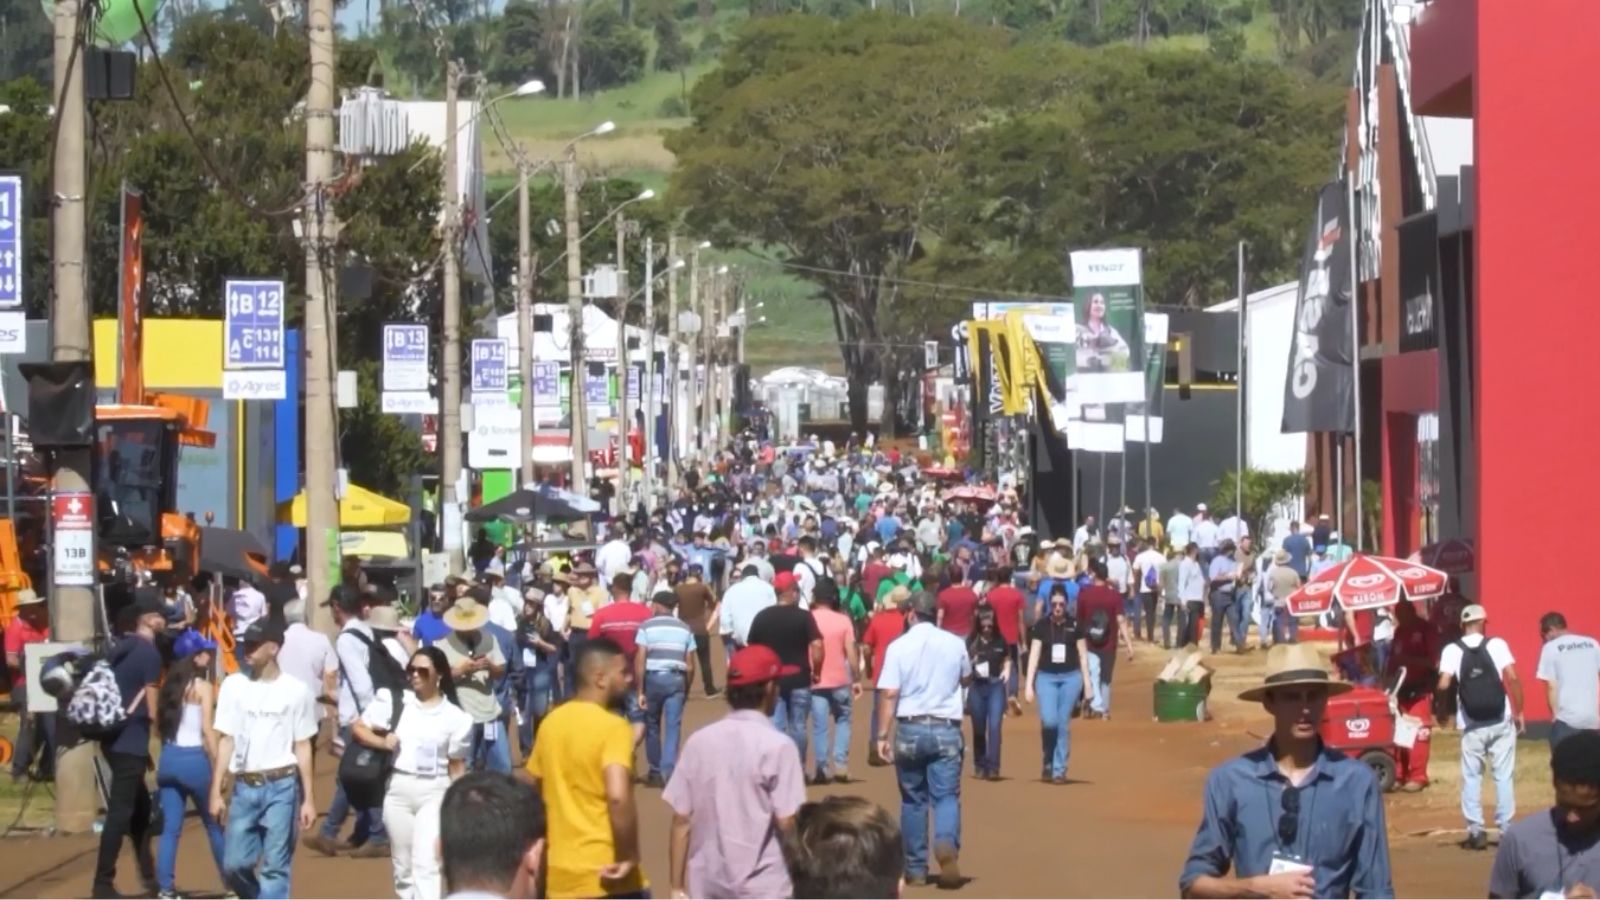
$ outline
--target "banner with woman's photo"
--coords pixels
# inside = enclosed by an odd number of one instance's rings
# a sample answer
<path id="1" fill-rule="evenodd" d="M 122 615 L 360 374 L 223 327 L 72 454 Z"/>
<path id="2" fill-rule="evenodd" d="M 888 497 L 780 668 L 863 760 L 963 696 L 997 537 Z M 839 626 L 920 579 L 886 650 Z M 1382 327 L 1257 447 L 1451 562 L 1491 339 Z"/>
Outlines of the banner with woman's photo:
<path id="1" fill-rule="evenodd" d="M 1141 251 L 1133 248 L 1070 252 L 1075 319 L 1075 369 L 1069 388 L 1077 404 L 1142 403 L 1145 397 L 1142 273 Z"/>

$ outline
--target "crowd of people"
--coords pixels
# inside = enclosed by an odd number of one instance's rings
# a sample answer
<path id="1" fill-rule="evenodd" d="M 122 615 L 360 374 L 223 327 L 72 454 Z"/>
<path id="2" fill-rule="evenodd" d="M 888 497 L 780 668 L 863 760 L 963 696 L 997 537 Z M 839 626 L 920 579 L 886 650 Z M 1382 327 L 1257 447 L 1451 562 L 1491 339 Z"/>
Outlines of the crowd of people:
<path id="1" fill-rule="evenodd" d="M 1399 763 L 1408 790 L 1427 786 L 1428 727 L 1443 696 L 1463 734 L 1463 806 L 1470 847 L 1483 847 L 1482 772 L 1494 777 L 1501 840 L 1494 885 L 1559 884 L 1571 898 L 1593 883 L 1600 798 L 1591 749 L 1600 723 L 1600 649 L 1552 613 L 1537 674 L 1557 711 L 1554 832 L 1512 824 L 1514 742 L 1523 725 L 1523 697 L 1505 641 L 1487 635 L 1483 607 L 1438 605 L 1340 617 L 1336 675 L 1299 636 L 1285 601 L 1301 584 L 1352 553 L 1327 524 L 1287 523 L 1260 554 L 1242 517 L 1122 509 L 1101 527 L 1093 516 L 1056 541 L 1030 528 L 1010 483 L 961 485 L 890 450 L 822 445 L 787 451 L 747 441 L 721 454 L 665 507 L 601 521 L 592 550 L 546 553 L 525 537 L 498 543 L 481 531 L 462 572 L 430 588 L 419 609 L 401 609 L 351 564 L 333 594 L 314 602 L 295 568 L 279 566 L 263 584 L 229 584 L 224 632 L 184 597 L 139 591 L 108 659 L 127 710 L 126 724 L 102 743 L 111 778 L 93 894 L 113 897 L 116 862 L 126 839 L 150 891 L 175 897 L 174 864 L 186 803 L 197 809 L 224 888 L 243 897 L 288 897 L 295 851 L 390 859 L 396 896 L 645 896 L 664 882 L 673 897 L 893 896 L 903 884 L 963 885 L 961 794 L 971 733 L 971 778 L 1000 779 L 1004 717 L 1038 717 L 1041 782 L 1067 784 L 1077 723 L 1111 718 L 1116 665 L 1139 645 L 1249 648 L 1269 649 L 1266 680 L 1242 694 L 1273 719 L 1268 745 L 1216 769 L 1206 787 L 1203 819 L 1179 886 L 1187 896 L 1392 896 L 1382 797 L 1368 768 L 1322 746 L 1318 730 L 1327 698 L 1384 672 L 1400 675 L 1399 702 L 1426 724 Z M 806 802 L 806 785 L 849 785 L 861 774 L 853 765 L 892 767 L 902 801 L 897 817 L 855 796 Z M 672 812 L 667 873 L 644 872 L 636 790 L 655 789 Z M 312 775 L 318 733 L 326 732 L 340 771 L 320 825 Z M 684 738 L 684 707 L 693 691 L 727 703 L 726 716 Z M 306 625 L 311 602 L 326 605 L 339 630 L 334 640 Z M 1549 850 L 1575 834 L 1591 843 L 1558 853 L 1558 872 L 1547 878 Z M 852 708 L 870 697 L 869 734 L 852 733 Z M 1346 666 L 1360 651 L 1379 657 L 1378 674 Z M 146 788 L 154 745 L 158 805 Z M 18 621 L 38 629 L 32 602 Z"/>

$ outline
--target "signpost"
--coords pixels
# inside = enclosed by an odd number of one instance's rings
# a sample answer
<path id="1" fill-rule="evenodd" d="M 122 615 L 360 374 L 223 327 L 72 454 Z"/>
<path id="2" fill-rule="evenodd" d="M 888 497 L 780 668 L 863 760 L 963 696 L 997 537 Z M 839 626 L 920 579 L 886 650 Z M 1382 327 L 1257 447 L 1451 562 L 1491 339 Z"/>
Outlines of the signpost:
<path id="1" fill-rule="evenodd" d="M 287 388 L 285 368 L 284 313 L 285 287 L 283 281 L 231 279 L 225 282 L 224 373 L 224 400 L 285 399 Z"/>
<path id="2" fill-rule="evenodd" d="M 53 547 L 53 585 L 58 586 L 94 586 L 95 580 L 93 494 L 86 491 L 65 491 L 52 494 Z"/>
<path id="3" fill-rule="evenodd" d="M 560 377 L 560 363 L 535 361 L 532 365 L 531 375 L 533 392 L 533 402 L 536 407 L 557 407 L 561 406 Z"/>
<path id="4" fill-rule="evenodd" d="M 386 413 L 405 414 L 438 414 L 438 401 L 430 394 L 429 351 L 429 330 L 427 325 L 392 323 L 383 325 L 382 392 L 382 411 Z"/>
<path id="5" fill-rule="evenodd" d="M 494 393 L 503 394 L 509 391 L 509 380 L 508 365 L 509 347 L 507 339 L 474 339 L 471 343 L 471 390 L 474 395 Z"/>
<path id="6" fill-rule="evenodd" d="M 0 309 L 15 309 L 22 306 L 24 297 L 24 276 L 26 265 L 23 242 L 25 229 L 24 198 L 21 175 L 4 173 L 0 178 Z"/>

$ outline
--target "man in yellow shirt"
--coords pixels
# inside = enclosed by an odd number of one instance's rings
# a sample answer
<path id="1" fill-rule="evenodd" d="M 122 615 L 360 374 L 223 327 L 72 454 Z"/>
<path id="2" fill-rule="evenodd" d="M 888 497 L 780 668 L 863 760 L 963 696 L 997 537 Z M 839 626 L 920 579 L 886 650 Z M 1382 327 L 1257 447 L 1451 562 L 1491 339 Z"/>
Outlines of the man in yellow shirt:
<path id="1" fill-rule="evenodd" d="M 542 723 L 526 768 L 538 787 L 547 811 L 549 847 L 546 895 L 552 898 L 640 897 L 649 887 L 641 868 L 637 816 L 632 784 L 634 745 L 631 727 L 614 709 L 629 688 L 623 649 L 608 637 L 587 641 L 572 659 L 579 683 L 572 699 L 554 709 Z"/>

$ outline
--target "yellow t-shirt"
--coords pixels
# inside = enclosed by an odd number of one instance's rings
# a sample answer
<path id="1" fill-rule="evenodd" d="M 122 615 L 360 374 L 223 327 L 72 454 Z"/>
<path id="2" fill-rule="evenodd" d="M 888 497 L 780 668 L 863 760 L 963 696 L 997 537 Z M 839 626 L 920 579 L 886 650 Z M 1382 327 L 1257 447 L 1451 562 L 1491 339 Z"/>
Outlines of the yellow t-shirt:
<path id="1" fill-rule="evenodd" d="M 573 699 L 556 707 L 541 724 L 534 751 L 525 764 L 530 775 L 540 780 L 542 796 L 546 808 L 549 849 L 547 856 L 547 895 L 552 898 L 603 897 L 609 892 L 599 878 L 600 869 L 617 861 L 603 779 L 604 767 L 617 764 L 631 770 L 634 756 L 631 727 L 624 718 L 595 703 Z M 642 891 L 649 884 L 638 868 L 627 881 L 609 886 L 611 894 Z"/>

